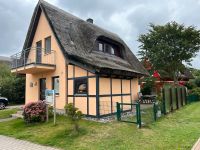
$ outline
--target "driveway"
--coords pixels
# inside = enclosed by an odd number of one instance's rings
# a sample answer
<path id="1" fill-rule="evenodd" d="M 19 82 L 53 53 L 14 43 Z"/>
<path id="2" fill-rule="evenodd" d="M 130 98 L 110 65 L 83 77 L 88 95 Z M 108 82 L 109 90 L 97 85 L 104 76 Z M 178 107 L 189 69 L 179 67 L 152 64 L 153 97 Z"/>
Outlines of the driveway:
<path id="1" fill-rule="evenodd" d="M 53 148 L 45 146 L 43 146 L 36 144 L 26 141 L 20 140 L 5 136 L 0 135 L 0 144 L 1 142 L 0 150 L 59 150 L 54 148 Z"/>

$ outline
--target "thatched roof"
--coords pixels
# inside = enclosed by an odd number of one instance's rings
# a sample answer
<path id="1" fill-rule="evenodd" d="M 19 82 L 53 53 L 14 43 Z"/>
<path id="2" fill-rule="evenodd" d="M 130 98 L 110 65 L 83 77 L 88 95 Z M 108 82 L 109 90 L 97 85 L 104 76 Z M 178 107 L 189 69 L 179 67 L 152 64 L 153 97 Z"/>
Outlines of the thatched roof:
<path id="1" fill-rule="evenodd" d="M 31 46 L 41 12 L 43 11 L 50 25 L 60 47 L 62 51 L 65 56 L 72 64 L 81 65 L 87 68 L 87 67 L 97 72 L 117 73 L 122 75 L 126 73 L 132 76 L 139 76 L 148 75 L 147 71 L 134 55 L 122 39 L 117 35 L 101 28 L 91 23 L 85 21 L 62 10 L 42 0 L 40 0 L 37 5 L 34 12 L 27 35 L 26 40 L 24 44 L 24 49 L 25 49 Z M 106 38 L 121 45 L 123 47 L 124 59 L 120 58 L 116 56 L 109 55 L 101 52 L 95 51 L 95 42 L 99 37 Z"/>

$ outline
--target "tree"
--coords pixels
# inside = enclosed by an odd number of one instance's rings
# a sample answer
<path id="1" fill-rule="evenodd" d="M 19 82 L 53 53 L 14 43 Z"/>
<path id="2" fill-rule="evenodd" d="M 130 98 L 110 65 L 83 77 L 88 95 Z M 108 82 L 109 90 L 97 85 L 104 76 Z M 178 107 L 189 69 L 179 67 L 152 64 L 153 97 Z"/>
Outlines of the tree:
<path id="1" fill-rule="evenodd" d="M 198 30 L 194 27 L 192 26 L 186 27 L 175 22 L 171 22 L 164 25 L 163 26 L 159 25 L 150 24 L 150 28 L 148 33 L 140 35 L 138 41 L 142 44 L 138 47 L 140 48 L 139 52 L 139 56 L 140 54 L 142 60 L 147 59 L 153 64 L 154 71 L 155 70 L 157 70 L 166 74 L 173 79 L 174 79 L 175 84 L 176 83 L 178 79 L 179 73 L 184 67 L 183 63 L 186 63 L 190 65 L 190 63 L 193 57 L 195 57 L 200 48 L 200 30 Z"/>
<path id="2" fill-rule="evenodd" d="M 21 76 L 17 76 L 17 75 L 11 73 L 9 65 L 5 64 L 0 64 L 0 92 L 1 96 L 6 97 L 7 97 L 10 103 L 24 103 L 25 97 L 25 77 Z"/>

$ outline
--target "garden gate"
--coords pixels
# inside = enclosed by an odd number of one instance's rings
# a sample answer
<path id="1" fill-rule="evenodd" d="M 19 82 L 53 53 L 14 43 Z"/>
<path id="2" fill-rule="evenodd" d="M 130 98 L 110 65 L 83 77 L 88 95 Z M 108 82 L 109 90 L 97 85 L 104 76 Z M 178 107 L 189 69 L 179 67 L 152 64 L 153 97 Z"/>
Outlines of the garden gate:
<path id="1" fill-rule="evenodd" d="M 140 104 L 138 103 L 120 103 L 118 101 L 116 105 L 117 109 L 117 120 L 120 121 L 124 122 L 133 123 L 137 124 L 140 129 L 141 125 L 141 119 L 140 108 Z M 132 116 L 126 117 L 127 118 L 123 117 L 128 113 L 132 113 Z M 124 107 L 125 105 L 125 109 Z"/>

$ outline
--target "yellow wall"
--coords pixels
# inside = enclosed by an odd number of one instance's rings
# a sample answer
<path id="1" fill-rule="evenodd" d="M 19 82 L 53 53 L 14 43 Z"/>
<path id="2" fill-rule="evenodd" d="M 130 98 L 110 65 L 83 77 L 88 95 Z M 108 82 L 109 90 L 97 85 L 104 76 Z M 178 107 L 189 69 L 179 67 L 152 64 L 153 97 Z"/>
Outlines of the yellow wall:
<path id="1" fill-rule="evenodd" d="M 131 80 L 132 84 L 132 90 L 131 88 L 132 92 L 132 99 L 133 101 L 138 100 L 138 96 L 139 88 L 138 78 L 135 78 Z"/>
<path id="2" fill-rule="evenodd" d="M 83 114 L 93 115 L 96 116 L 96 97 L 94 97 L 96 94 L 96 81 L 95 74 L 88 72 L 88 71 L 77 66 L 72 65 L 68 65 L 68 99 L 68 103 L 72 103 L 74 102 L 75 107 L 79 108 L 79 110 L 81 110 Z M 69 79 L 71 78 L 86 77 L 88 76 L 86 75 L 91 76 L 93 77 L 88 79 L 88 93 L 89 95 L 93 95 L 93 97 L 89 97 L 88 99 L 88 103 L 89 109 L 87 113 L 87 96 L 83 97 L 82 96 L 78 97 L 77 96 L 73 98 L 74 90 L 73 79 Z"/>
<path id="3" fill-rule="evenodd" d="M 36 47 L 36 42 L 42 40 L 42 48 L 44 48 L 45 42 L 45 38 L 51 36 L 51 49 L 55 51 L 55 60 L 56 70 L 52 72 L 45 73 L 31 74 L 26 74 L 26 103 L 39 100 L 39 79 L 42 78 L 46 78 L 46 88 L 48 89 L 52 89 L 52 77 L 57 76 L 59 76 L 60 83 L 59 92 L 59 96 L 56 96 L 56 100 L 57 108 L 59 109 L 63 109 L 66 101 L 66 62 L 62 52 L 61 51 L 56 40 L 52 31 L 43 12 L 42 11 L 40 18 L 36 32 L 32 43 L 32 47 Z M 31 58 L 35 57 L 35 53 L 30 53 L 28 58 Z M 42 57 L 42 63 L 46 59 L 47 55 Z M 33 87 L 29 87 L 31 83 L 33 83 Z"/>
<path id="4" fill-rule="evenodd" d="M 105 94 L 111 94 L 111 78 L 108 78 L 100 77 L 99 82 L 99 93 L 100 97 L 99 99 L 100 111 L 100 115 L 112 113 L 110 112 L 116 112 L 116 102 L 131 103 L 131 101 L 133 101 L 137 100 L 138 90 L 139 87 L 137 78 L 131 79 L 133 80 L 127 79 L 113 79 L 112 77 L 112 92 L 113 96 L 112 97 L 112 102 L 111 100 L 111 96 L 105 96 Z M 123 106 L 123 110 L 128 110 L 132 107 L 128 106 Z M 121 93 L 126 95 L 121 96 Z M 103 97 L 100 95 L 104 95 Z M 111 107 L 112 105 L 112 109 L 111 111 Z M 122 87 L 121 85 L 122 83 Z M 130 88 L 131 86 L 131 90 Z M 116 95 L 117 94 L 119 95 Z"/>

